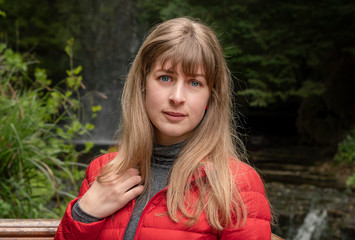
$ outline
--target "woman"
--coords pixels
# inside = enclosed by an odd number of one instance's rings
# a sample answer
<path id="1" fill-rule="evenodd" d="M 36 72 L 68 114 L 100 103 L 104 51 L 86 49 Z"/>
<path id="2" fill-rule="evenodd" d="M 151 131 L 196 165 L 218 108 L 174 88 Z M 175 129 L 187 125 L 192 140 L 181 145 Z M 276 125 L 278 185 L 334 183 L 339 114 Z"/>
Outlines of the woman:
<path id="1" fill-rule="evenodd" d="M 230 239 L 271 239 L 269 204 L 264 193 L 263 183 L 253 168 L 242 161 L 244 148 L 234 130 L 234 126 L 231 100 L 232 96 L 232 80 L 219 42 L 212 30 L 204 24 L 188 18 L 177 18 L 162 23 L 152 30 L 142 45 L 131 67 L 125 83 L 122 99 L 122 122 L 120 126 L 120 142 L 117 153 L 107 154 L 95 159 L 89 166 L 78 197 L 70 202 L 54 239 Z"/>

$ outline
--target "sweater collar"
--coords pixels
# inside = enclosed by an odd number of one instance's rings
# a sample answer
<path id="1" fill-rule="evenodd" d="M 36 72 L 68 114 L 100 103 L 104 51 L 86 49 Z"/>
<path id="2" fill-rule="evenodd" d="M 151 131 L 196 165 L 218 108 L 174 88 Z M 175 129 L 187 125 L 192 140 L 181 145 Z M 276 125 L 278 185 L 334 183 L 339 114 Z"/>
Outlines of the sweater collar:
<path id="1" fill-rule="evenodd" d="M 168 146 L 156 144 L 153 148 L 152 158 L 152 162 L 161 165 L 165 165 L 172 166 L 178 155 L 183 147 L 185 143 L 186 142 L 182 142 L 171 145 L 168 145 Z"/>

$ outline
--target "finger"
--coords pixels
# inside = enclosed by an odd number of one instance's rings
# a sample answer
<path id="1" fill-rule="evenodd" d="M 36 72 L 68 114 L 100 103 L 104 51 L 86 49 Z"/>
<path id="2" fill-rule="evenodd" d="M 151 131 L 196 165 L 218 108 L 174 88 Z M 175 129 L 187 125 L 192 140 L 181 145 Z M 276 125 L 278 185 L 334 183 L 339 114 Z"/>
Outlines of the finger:
<path id="1" fill-rule="evenodd" d="M 143 193 L 144 189 L 143 185 L 139 185 L 137 186 L 133 188 L 132 188 L 123 195 L 123 201 L 127 203 L 133 199 L 137 197 L 141 194 Z"/>
<path id="2" fill-rule="evenodd" d="M 135 176 L 133 176 L 127 179 L 123 182 L 121 182 L 119 187 L 121 188 L 123 192 L 125 192 L 134 187 L 135 186 L 140 184 L 142 180 L 142 177 L 137 175 Z"/>

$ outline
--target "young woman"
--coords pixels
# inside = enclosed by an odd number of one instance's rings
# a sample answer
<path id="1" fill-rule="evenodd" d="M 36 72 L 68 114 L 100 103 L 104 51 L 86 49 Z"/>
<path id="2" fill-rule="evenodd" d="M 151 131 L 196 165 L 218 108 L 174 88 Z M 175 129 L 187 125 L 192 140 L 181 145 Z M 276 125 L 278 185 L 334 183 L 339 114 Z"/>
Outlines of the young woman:
<path id="1" fill-rule="evenodd" d="M 252 167 L 243 162 L 243 145 L 234 131 L 232 104 L 232 80 L 219 42 L 212 30 L 200 22 L 186 18 L 177 18 L 162 23 L 154 28 L 143 43 L 131 67 L 125 83 L 122 99 L 122 122 L 120 126 L 120 139 L 117 153 L 106 154 L 94 160 L 88 168 L 78 197 L 70 202 L 56 234 L 55 239 L 224 239 L 271 239 L 269 203 L 265 197 L 263 184 L 259 176 Z"/>

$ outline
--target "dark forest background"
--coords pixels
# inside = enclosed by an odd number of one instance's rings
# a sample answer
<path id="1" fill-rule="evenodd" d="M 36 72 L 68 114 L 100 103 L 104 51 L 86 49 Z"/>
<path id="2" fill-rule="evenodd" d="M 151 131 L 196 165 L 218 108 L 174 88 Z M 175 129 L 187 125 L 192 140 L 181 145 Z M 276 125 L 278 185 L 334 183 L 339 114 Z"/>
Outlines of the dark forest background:
<path id="1" fill-rule="evenodd" d="M 278 111 L 297 115 L 296 124 L 298 132 L 305 136 L 304 140 L 317 144 L 333 144 L 339 142 L 354 124 L 355 115 L 354 86 L 354 57 L 355 51 L 354 16 L 355 8 L 353 2 L 344 0 L 330 1 L 230 1 L 190 1 L 186 0 L 172 1 L 155 0 L 147 1 L 135 1 L 136 6 L 132 6 L 137 12 L 131 21 L 139 21 L 141 27 L 137 33 L 141 40 L 148 28 L 160 21 L 180 16 L 190 16 L 199 18 L 214 28 L 223 43 L 230 68 L 235 77 L 235 85 L 237 93 L 253 109 L 267 112 Z M 116 14 L 126 1 L 107 1 L 96 8 L 95 1 L 3 1 L 1 8 L 7 16 L 1 18 L 1 40 L 9 47 L 20 52 L 34 53 L 41 67 L 46 68 L 50 78 L 56 80 L 64 78 L 67 57 L 63 49 L 69 38 L 74 37 L 77 43 L 74 47 L 74 57 L 81 64 L 82 51 L 87 51 L 88 46 L 83 46 L 81 39 L 90 37 L 100 25 L 113 25 L 108 15 Z M 82 29 L 86 22 L 90 22 L 91 28 Z"/>

